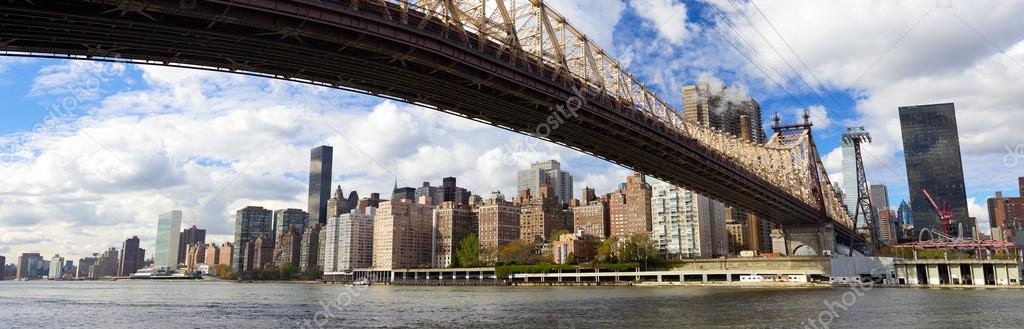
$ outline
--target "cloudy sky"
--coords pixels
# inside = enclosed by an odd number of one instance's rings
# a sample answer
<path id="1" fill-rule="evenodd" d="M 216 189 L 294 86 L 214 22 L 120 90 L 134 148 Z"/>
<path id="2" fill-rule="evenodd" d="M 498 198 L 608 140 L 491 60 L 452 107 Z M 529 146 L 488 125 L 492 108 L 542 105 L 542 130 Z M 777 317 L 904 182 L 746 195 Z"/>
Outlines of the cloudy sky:
<path id="1" fill-rule="evenodd" d="M 537 160 L 556 158 L 575 176 L 577 189 L 587 185 L 607 193 L 628 174 L 626 170 L 569 149 L 541 142 L 505 162 L 500 154 L 524 141 L 522 136 L 420 107 L 342 91 L 236 75 L 167 68 L 70 61 L 0 57 L 0 230 L 0 253 L 10 259 L 23 252 L 58 253 L 74 259 L 119 244 L 135 234 L 143 240 L 143 247 L 152 250 L 158 214 L 175 208 L 185 211 L 184 224 L 208 229 L 208 240 L 223 242 L 232 235 L 234 210 L 249 205 L 304 208 L 310 148 L 322 144 L 335 146 L 334 181 L 348 191 L 389 193 L 393 184 L 412 186 L 450 176 L 478 194 L 496 190 L 513 195 L 515 171 Z M 841 180 L 838 139 L 844 127 L 864 125 L 874 136 L 865 157 L 870 182 L 889 185 L 892 205 L 908 196 L 897 110 L 898 106 L 950 102 L 956 105 L 970 209 L 987 228 L 984 200 L 1000 189 L 1014 195 L 1016 176 L 1024 176 L 1024 118 L 1019 109 L 1024 103 L 1024 1 L 824 1 L 808 0 L 768 1 L 711 0 L 706 2 L 670 0 L 551 0 L 547 1 L 673 105 L 681 106 L 681 86 L 701 80 L 721 81 L 760 100 L 767 122 L 775 112 L 791 121 L 808 108 L 815 123 L 815 136 L 833 180 Z"/>

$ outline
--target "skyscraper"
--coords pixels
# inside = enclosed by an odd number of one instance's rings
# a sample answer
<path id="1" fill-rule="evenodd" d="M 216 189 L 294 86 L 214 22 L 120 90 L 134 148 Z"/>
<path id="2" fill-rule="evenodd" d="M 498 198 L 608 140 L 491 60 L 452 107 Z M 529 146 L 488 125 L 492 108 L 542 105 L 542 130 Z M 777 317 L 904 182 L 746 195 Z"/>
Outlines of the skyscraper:
<path id="1" fill-rule="evenodd" d="M 291 266 L 298 270 L 300 264 L 302 232 L 297 225 L 289 225 L 286 229 L 282 230 L 275 240 L 274 257 L 274 262 L 278 269 L 283 269 L 287 266 Z"/>
<path id="2" fill-rule="evenodd" d="M 887 188 L 885 185 L 870 185 L 869 189 L 870 197 L 872 202 L 872 206 L 878 211 L 891 210 L 889 204 L 889 198 Z"/>
<path id="3" fill-rule="evenodd" d="M 321 251 L 320 238 L 323 227 L 322 225 L 315 223 L 311 223 L 302 234 L 300 256 L 299 270 L 302 272 L 312 272 L 321 269 Z"/>
<path id="4" fill-rule="evenodd" d="M 721 203 L 680 187 L 665 183 L 653 186 L 651 200 L 653 220 L 653 226 L 652 237 L 662 253 L 671 258 L 696 257 L 709 257 L 727 254 L 729 241 L 727 231 L 724 205 Z"/>
<path id="5" fill-rule="evenodd" d="M 145 258 L 145 249 L 139 248 L 140 244 L 140 239 L 136 236 L 131 237 L 123 242 L 118 261 L 117 275 L 125 277 L 134 273 L 141 268 Z M 177 238 L 176 230 L 175 232 L 174 237 Z"/>
<path id="6" fill-rule="evenodd" d="M 959 225 L 963 226 L 962 237 L 973 237 L 975 229 L 969 219 L 967 205 L 964 179 L 954 103 L 899 107 L 899 112 L 910 196 L 914 221 L 917 228 L 943 229 L 940 220 L 931 208 L 925 196 L 920 190 L 923 186 L 940 206 L 945 202 L 949 202 L 955 218 L 951 224 L 954 236 Z"/>
<path id="7" fill-rule="evenodd" d="M 541 194 L 541 186 L 546 184 L 551 186 L 555 195 L 560 201 L 562 206 L 568 206 L 573 199 L 573 180 L 572 175 L 565 171 L 560 170 L 560 163 L 555 160 L 549 160 L 532 164 L 530 169 L 520 170 L 517 174 L 517 190 L 529 190 L 530 195 L 537 196 Z"/>
<path id="8" fill-rule="evenodd" d="M 338 272 L 361 268 L 368 268 L 372 266 L 373 258 L 373 235 L 374 217 L 376 213 L 376 207 L 355 208 L 348 213 L 329 219 L 326 231 L 324 265 L 324 272 Z"/>
<path id="9" fill-rule="evenodd" d="M 236 211 L 234 238 L 231 263 L 236 273 L 240 274 L 244 272 L 245 262 L 243 258 L 247 243 L 255 239 L 259 236 L 268 236 L 273 233 L 272 223 L 273 219 L 273 212 L 262 207 L 254 206 L 249 206 Z"/>
<path id="10" fill-rule="evenodd" d="M 432 218 L 433 208 L 427 204 L 415 203 L 411 200 L 403 199 L 381 202 L 374 219 L 373 238 L 373 257 L 372 266 L 376 269 L 408 268 L 424 266 L 428 266 L 432 263 L 430 257 L 432 230 Z"/>
<path id="11" fill-rule="evenodd" d="M 650 185 L 646 182 L 645 177 L 642 173 L 636 172 L 631 176 L 627 178 L 627 182 L 611 195 L 609 202 L 610 236 L 625 236 L 636 233 L 647 233 L 651 231 L 652 227 L 651 202 L 652 190 Z"/>
<path id="12" fill-rule="evenodd" d="M 902 200 L 897 212 L 898 221 L 903 225 L 906 225 L 906 228 L 914 228 L 914 223 L 913 214 L 909 205 L 906 200 Z"/>
<path id="13" fill-rule="evenodd" d="M 511 201 L 507 201 L 500 192 L 495 191 L 489 194 L 474 210 L 477 214 L 478 221 L 478 237 L 481 246 L 483 259 L 494 260 L 499 248 L 512 241 L 519 239 L 520 235 L 520 208 Z"/>
<path id="14" fill-rule="evenodd" d="M 191 227 L 182 231 L 179 235 L 178 258 L 177 263 L 185 263 L 186 253 L 188 247 L 196 244 L 205 245 L 206 229 L 198 229 L 194 224 Z"/>
<path id="15" fill-rule="evenodd" d="M 715 91 L 707 82 L 683 87 L 684 118 L 688 121 L 702 126 L 715 128 L 725 133 L 752 143 L 762 144 L 767 140 L 762 124 L 762 116 L 759 103 L 736 89 L 730 89 L 724 86 Z"/>
<path id="16" fill-rule="evenodd" d="M 856 157 L 854 145 L 851 141 L 845 140 L 841 140 L 842 154 L 842 159 L 843 189 L 842 188 L 843 202 L 847 206 L 847 210 L 851 217 L 858 213 L 858 208 L 857 204 L 859 195 L 858 188 L 858 179 L 856 165 Z M 859 228 L 866 227 L 866 218 L 865 214 L 858 214 L 856 218 L 856 224 Z"/>
<path id="17" fill-rule="evenodd" d="M 601 239 L 604 239 L 610 236 L 610 219 L 609 206 L 607 198 L 599 199 L 594 194 L 594 190 L 589 188 L 584 188 L 583 191 L 584 200 L 581 200 L 580 204 L 572 207 L 573 223 L 574 230 L 578 232 Z"/>
<path id="18" fill-rule="evenodd" d="M 454 201 L 445 201 L 433 210 L 432 249 L 432 266 L 436 268 L 445 268 L 457 263 L 455 254 L 464 238 L 472 234 L 478 234 L 478 219 L 475 212 L 466 204 L 458 204 Z M 464 267 L 472 264 L 458 264 Z"/>
<path id="19" fill-rule="evenodd" d="M 43 267 L 43 257 L 38 253 L 24 253 L 17 257 L 16 280 L 40 278 Z"/>
<path id="20" fill-rule="evenodd" d="M 179 210 L 173 210 L 159 215 L 158 220 L 154 259 L 154 266 L 159 267 L 164 267 L 172 269 L 176 269 L 178 264 L 178 254 L 182 212 Z"/>
<path id="21" fill-rule="evenodd" d="M 561 202 L 550 185 L 544 184 L 539 189 L 539 195 L 532 195 L 529 189 L 521 189 L 516 202 L 520 207 L 520 239 L 531 241 L 545 241 L 549 239 L 558 239 L 551 237 L 551 232 L 558 229 L 572 231 L 572 216 L 562 212 L 562 206 Z"/>
<path id="22" fill-rule="evenodd" d="M 308 213 L 299 209 L 290 208 L 288 209 L 282 209 L 274 210 L 273 217 L 274 215 L 273 233 L 276 242 L 276 237 L 281 234 L 286 232 L 289 226 L 294 225 L 300 233 L 304 231 L 307 226 L 308 217 L 309 217 Z"/>
<path id="23" fill-rule="evenodd" d="M 48 275 L 48 280 L 59 280 L 63 279 L 64 271 L 64 258 L 59 255 L 60 254 L 56 254 L 51 258 L 50 265 Z"/>
<path id="24" fill-rule="evenodd" d="M 333 147 L 324 145 L 311 149 L 309 183 L 308 204 L 309 222 L 314 223 L 325 224 L 328 217 L 327 212 L 327 204 L 330 197 L 330 192 L 333 156 Z"/>

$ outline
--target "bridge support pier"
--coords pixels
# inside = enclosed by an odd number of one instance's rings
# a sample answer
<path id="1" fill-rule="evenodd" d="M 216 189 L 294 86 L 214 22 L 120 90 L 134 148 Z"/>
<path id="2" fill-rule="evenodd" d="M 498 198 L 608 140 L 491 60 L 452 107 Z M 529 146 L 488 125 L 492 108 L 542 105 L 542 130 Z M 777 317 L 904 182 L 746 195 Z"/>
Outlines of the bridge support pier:
<path id="1" fill-rule="evenodd" d="M 827 250 L 829 254 L 835 251 L 835 236 L 833 224 L 825 224 L 823 225 L 786 225 L 779 229 L 773 229 L 772 234 L 772 241 L 773 251 L 789 256 L 798 255 L 825 255 Z"/>

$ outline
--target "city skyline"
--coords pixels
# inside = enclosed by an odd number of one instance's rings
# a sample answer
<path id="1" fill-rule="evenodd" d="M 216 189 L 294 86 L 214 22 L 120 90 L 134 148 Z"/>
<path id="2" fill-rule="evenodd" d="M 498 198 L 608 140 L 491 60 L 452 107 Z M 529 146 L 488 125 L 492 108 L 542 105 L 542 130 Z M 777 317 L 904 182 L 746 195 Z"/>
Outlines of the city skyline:
<path id="1" fill-rule="evenodd" d="M 347 152 L 336 151 L 335 163 L 363 169 L 349 177 L 337 173 L 332 180 L 345 182 L 348 190 L 387 192 L 396 179 L 403 186 L 415 186 L 422 180 L 450 175 L 480 181 L 462 183 L 472 191 L 502 190 L 507 196 L 515 195 L 509 180 L 490 182 L 491 168 L 511 169 L 487 151 L 502 150 L 520 137 L 478 124 L 417 107 L 304 86 L 211 73 L 137 66 L 114 66 L 99 90 L 83 93 L 61 90 L 62 82 L 103 74 L 104 64 L 43 60 L 5 61 L 2 80 L 29 79 L 34 83 L 8 89 L 14 106 L 35 113 L 3 124 L 3 134 L 30 131 L 35 120 L 48 113 L 50 106 L 69 94 L 82 97 L 77 121 L 92 132 L 121 130 L 117 120 L 133 113 L 131 108 L 154 109 L 158 106 L 141 101 L 146 97 L 168 101 L 167 113 L 142 122 L 147 128 L 134 132 L 140 140 L 159 141 L 163 152 L 148 153 L 117 143 L 106 134 L 94 134 L 117 153 L 107 155 L 80 134 L 83 128 L 72 128 L 67 134 L 46 134 L 41 152 L 63 150 L 58 145 L 81 146 L 93 155 L 81 158 L 97 162 L 122 158 L 129 164 L 126 168 L 62 167 L 57 171 L 94 173 L 83 177 L 111 177 L 109 181 L 72 179 L 74 197 L 103 192 L 132 199 L 131 204 L 160 204 L 147 211 L 131 206 L 120 209 L 83 206 L 73 220 L 91 230 L 80 236 L 45 219 L 62 209 L 49 205 L 36 207 L 39 196 L 11 192 L 14 197 L 2 220 L 12 233 L 2 236 L 5 256 L 36 250 L 46 257 L 56 253 L 78 259 L 138 232 L 146 250 L 153 250 L 155 230 L 144 229 L 161 209 L 184 209 L 183 226 L 207 227 L 212 241 L 228 241 L 233 211 L 246 204 L 260 204 L 273 210 L 301 206 L 304 193 L 292 192 L 306 180 L 301 169 L 286 169 L 301 161 L 290 157 L 318 144 L 346 145 L 367 143 L 366 147 L 344 146 Z M 1005 108 L 1006 100 L 954 99 L 947 86 L 931 92 L 911 80 L 877 73 L 898 70 L 909 49 L 897 47 L 894 54 L 879 63 L 855 89 L 869 94 L 865 98 L 839 93 L 839 107 L 810 107 L 830 175 L 836 175 L 837 143 L 833 131 L 851 121 L 878 119 L 869 129 L 883 136 L 881 145 L 867 147 L 865 159 L 871 183 L 889 185 L 893 204 L 906 197 L 906 182 L 891 177 L 903 173 L 898 136 L 891 132 L 897 106 L 954 100 L 962 111 L 986 114 Z M 967 116 L 962 129 L 967 187 L 972 216 L 985 220 L 984 200 L 998 190 L 1013 190 L 1005 177 L 987 177 L 1012 174 L 1016 170 L 1002 165 L 1004 146 L 1016 147 L 1012 141 L 981 136 L 988 128 L 979 116 Z M 633 37 L 650 40 L 692 41 L 698 43 L 713 34 L 668 32 L 648 27 L 641 36 L 616 37 L 631 23 L 652 23 L 653 17 L 623 14 L 635 11 L 626 4 L 596 15 L 580 9 L 588 4 L 555 1 L 557 7 L 610 50 L 627 54 L 623 41 Z M 301 124 L 316 130 L 275 146 L 276 135 L 256 134 L 250 143 L 235 147 L 228 135 L 201 135 L 202 143 L 187 138 L 185 143 L 206 144 L 210 148 L 182 148 L 179 143 L 142 133 L 147 131 L 178 137 L 156 124 L 158 118 L 177 120 L 194 128 L 188 131 L 217 131 L 216 127 L 196 123 L 234 118 L 275 133 L 296 131 L 285 123 L 308 112 L 314 122 Z M 625 170 L 571 150 L 541 142 L 536 151 L 525 154 L 516 165 L 549 158 L 559 159 L 567 170 L 576 173 L 576 186 L 593 186 L 605 191 L 620 182 Z M 778 111 L 791 122 L 801 108 L 749 68 L 740 69 L 740 74 L 718 71 L 716 67 L 686 66 L 686 79 L 723 80 L 730 86 L 738 84 L 758 100 L 765 115 Z M 935 28 L 943 12 L 939 9 L 908 36 L 908 42 L 924 39 L 931 33 L 942 33 L 956 42 L 988 48 L 961 26 Z M 970 73 L 1003 66 L 994 51 L 984 55 L 965 55 L 940 63 L 948 68 Z M 642 60 L 631 65 L 678 106 L 681 92 L 677 85 L 694 81 L 666 82 L 644 69 L 655 66 Z M 867 65 L 851 58 L 851 72 L 821 72 L 824 86 L 850 84 Z M 978 29 L 1002 47 L 1017 47 L 1012 32 L 985 25 Z M 906 23 L 904 18 L 935 4 L 922 6 L 902 5 L 880 19 Z M 889 41 L 904 32 L 905 24 L 887 24 L 868 31 Z M 61 190 L 15 178 L 12 187 L 61 195 Z M 426 156 L 432 149 L 442 155 L 456 170 L 442 173 Z M 957 2 L 957 11 L 969 22 L 977 22 L 981 9 Z M 888 43 L 850 53 L 870 59 L 886 50 Z M 949 83 L 946 78 L 910 70 L 910 75 Z M 616 25 L 593 27 L 584 22 L 595 21 L 593 14 Z M 915 91 L 904 96 L 879 86 L 885 84 Z M 24 171 L 20 163 L 3 163 L 4 172 Z M 774 8 L 764 8 L 769 16 L 787 17 L 786 13 Z M 807 58 L 811 66 L 825 65 L 821 55 Z M 689 16 L 686 24 L 705 25 L 708 20 Z M 121 223 L 114 227 L 97 227 L 100 222 L 114 219 Z M 272 145 L 274 157 L 259 156 L 266 145 Z M 725 57 L 743 63 L 739 55 L 718 51 Z M 808 91 L 800 98 L 814 104 L 816 97 Z M 29 164 L 44 164 L 47 158 L 32 157 Z M 242 115 L 241 109 L 256 109 L 252 117 Z M 740 29 L 765 28 L 763 21 Z M 187 101 L 176 100 L 178 95 L 196 96 Z M 267 96 L 253 96 L 263 90 L 275 91 Z M 209 89 L 188 86 L 192 84 L 209 84 Z M 114 202 L 100 195 L 104 204 Z M 785 32 L 787 22 L 777 24 Z M 725 14 L 742 19 L 727 9 Z M 466 136 L 474 137 L 467 147 Z M 424 143 L 404 143 L 418 139 Z"/>

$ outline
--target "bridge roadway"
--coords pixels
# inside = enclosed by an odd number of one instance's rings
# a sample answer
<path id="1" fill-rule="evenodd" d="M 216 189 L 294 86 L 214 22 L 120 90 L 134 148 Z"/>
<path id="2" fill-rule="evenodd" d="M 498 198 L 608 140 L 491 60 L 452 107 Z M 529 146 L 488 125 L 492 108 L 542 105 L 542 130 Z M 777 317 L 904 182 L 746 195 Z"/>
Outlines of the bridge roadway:
<path id="1" fill-rule="evenodd" d="M 153 0 L 143 2 L 98 0 L 94 1 L 0 1 L 0 52 L 5 55 L 116 61 L 212 70 L 276 78 L 354 91 L 422 105 L 519 133 L 532 133 L 552 115 L 555 107 L 567 103 L 582 83 L 524 52 L 508 51 L 497 43 L 454 37 L 444 23 L 411 10 L 403 19 L 392 16 L 396 5 L 374 0 L 356 0 L 358 7 L 311 0 L 255 0 L 209 1 Z M 574 117 L 550 132 L 549 140 L 693 190 L 707 196 L 755 212 L 780 225 L 818 226 L 831 221 L 824 212 L 788 194 L 727 158 L 619 100 L 593 88 L 582 87 L 585 104 Z M 839 241 L 848 241 L 854 231 L 838 223 L 834 227 Z"/>

